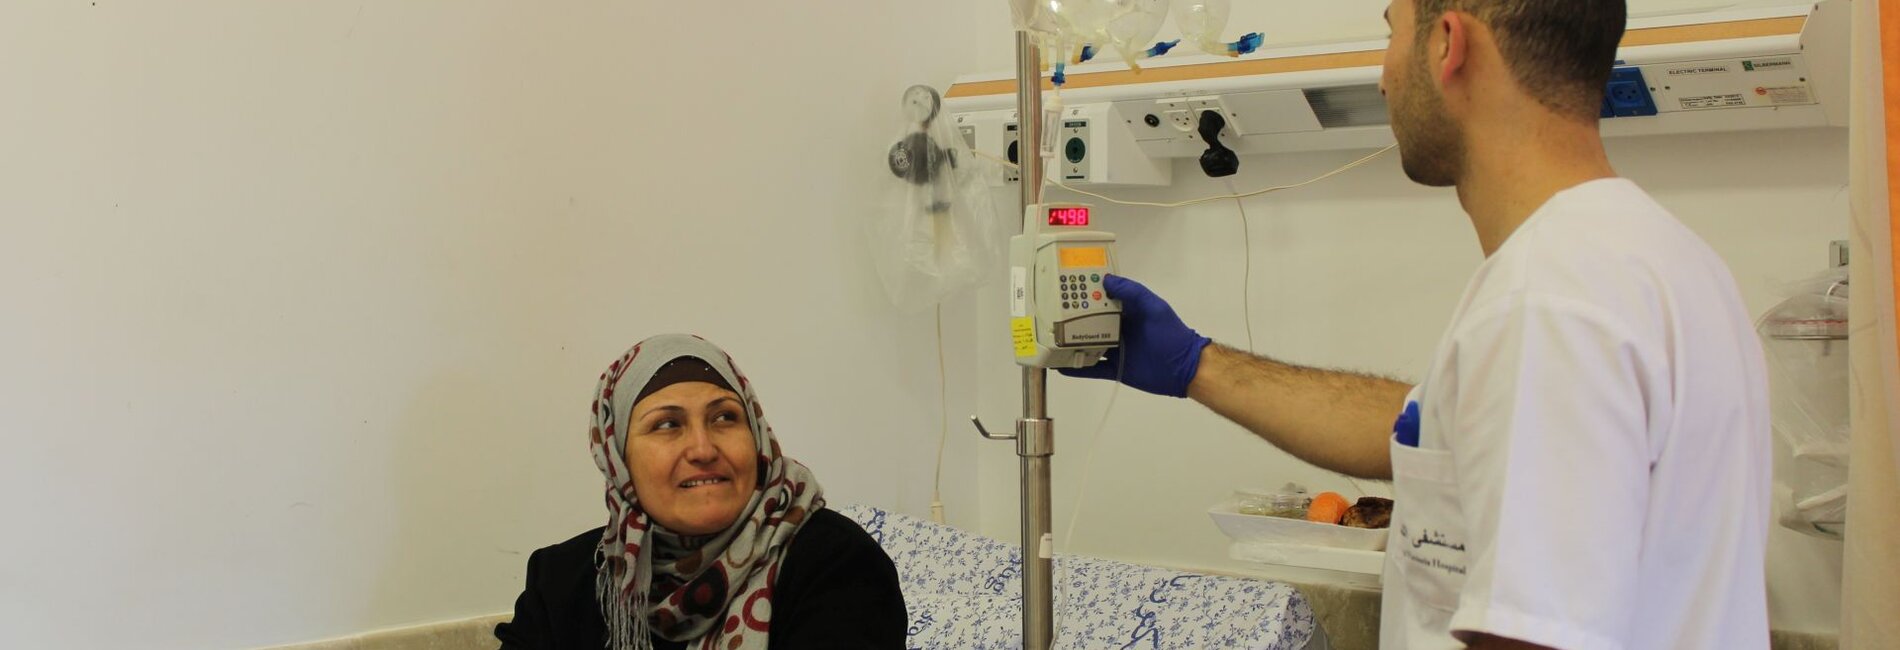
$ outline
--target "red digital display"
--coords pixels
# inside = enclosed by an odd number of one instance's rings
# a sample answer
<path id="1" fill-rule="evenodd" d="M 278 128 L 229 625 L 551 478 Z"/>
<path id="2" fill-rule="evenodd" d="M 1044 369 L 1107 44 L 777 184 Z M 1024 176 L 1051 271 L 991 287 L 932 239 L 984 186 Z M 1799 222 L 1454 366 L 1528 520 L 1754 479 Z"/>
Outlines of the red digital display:
<path id="1" fill-rule="evenodd" d="M 1090 212 L 1088 207 L 1059 207 L 1049 209 L 1047 224 L 1053 226 L 1088 226 L 1090 222 Z"/>

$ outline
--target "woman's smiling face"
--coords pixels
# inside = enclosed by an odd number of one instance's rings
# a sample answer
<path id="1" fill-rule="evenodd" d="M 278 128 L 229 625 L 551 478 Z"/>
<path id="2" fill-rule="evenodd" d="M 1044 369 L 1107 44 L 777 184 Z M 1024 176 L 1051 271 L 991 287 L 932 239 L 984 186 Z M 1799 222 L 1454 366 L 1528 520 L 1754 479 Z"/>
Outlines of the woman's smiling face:
<path id="1" fill-rule="evenodd" d="M 757 490 L 758 452 L 744 405 L 738 394 L 711 383 L 694 381 L 673 384 L 650 394 L 633 405 L 625 458 L 637 498 L 648 515 L 666 529 L 684 535 L 709 535 L 731 526 Z"/>

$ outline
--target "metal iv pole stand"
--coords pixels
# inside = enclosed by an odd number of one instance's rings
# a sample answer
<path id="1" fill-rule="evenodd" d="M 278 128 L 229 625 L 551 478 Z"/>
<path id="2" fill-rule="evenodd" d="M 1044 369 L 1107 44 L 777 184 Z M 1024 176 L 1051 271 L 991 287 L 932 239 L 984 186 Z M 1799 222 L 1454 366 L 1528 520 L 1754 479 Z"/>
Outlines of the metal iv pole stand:
<path id="1" fill-rule="evenodd" d="M 1048 650 L 1054 644 L 1053 605 L 1051 470 L 1053 447 L 1053 421 L 1047 417 L 1046 392 L 1047 369 L 1037 367 L 1022 368 L 1022 418 L 1018 420 L 1016 430 L 1017 453 L 1020 461 L 1020 488 L 1024 575 L 1024 650 Z M 1045 171 L 1041 155 L 1042 113 L 1040 52 L 1026 31 L 1017 32 L 1017 81 L 1021 195 L 1018 216 L 1024 214 L 1029 206 L 1040 203 Z"/>
<path id="2" fill-rule="evenodd" d="M 1049 650 L 1054 642 L 1051 491 L 1051 459 L 1053 452 L 1053 421 L 1046 416 L 1046 368 L 1022 367 L 1022 417 L 1017 420 L 1014 435 L 995 435 L 985 429 L 979 418 L 972 416 L 972 423 L 981 435 L 991 440 L 1015 440 L 1020 464 L 1020 497 L 1023 558 L 1024 650 Z M 1018 160 L 1021 184 L 1019 216 L 1026 214 L 1028 207 L 1040 203 L 1044 172 L 1041 154 L 1041 69 L 1038 49 L 1026 32 L 1017 32 Z"/>

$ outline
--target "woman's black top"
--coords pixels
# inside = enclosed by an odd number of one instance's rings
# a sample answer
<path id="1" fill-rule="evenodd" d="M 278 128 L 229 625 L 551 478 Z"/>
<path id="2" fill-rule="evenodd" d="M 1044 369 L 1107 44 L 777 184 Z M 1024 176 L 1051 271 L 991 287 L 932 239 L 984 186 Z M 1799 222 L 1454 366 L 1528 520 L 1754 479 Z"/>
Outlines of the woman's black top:
<path id="1" fill-rule="evenodd" d="M 820 509 L 802 526 L 791 542 L 772 590 L 770 649 L 900 649 L 905 648 L 907 616 L 894 564 L 875 540 L 853 521 L 829 509 Z M 597 528 L 558 544 L 537 550 L 529 558 L 524 592 L 517 599 L 513 621 L 496 625 L 495 634 L 505 650 L 599 649 L 605 646 L 606 628 L 595 594 L 596 572 L 594 555 L 603 529 Z M 655 650 L 683 649 L 686 645 L 654 637 Z"/>

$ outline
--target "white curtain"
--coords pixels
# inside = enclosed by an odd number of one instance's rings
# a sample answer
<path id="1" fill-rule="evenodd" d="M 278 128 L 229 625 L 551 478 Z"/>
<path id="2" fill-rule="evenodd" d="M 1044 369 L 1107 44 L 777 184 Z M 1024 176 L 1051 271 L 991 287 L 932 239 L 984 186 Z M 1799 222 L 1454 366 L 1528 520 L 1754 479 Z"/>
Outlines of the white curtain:
<path id="1" fill-rule="evenodd" d="M 1850 456 L 1850 496 L 1844 552 L 1842 648 L 1852 650 L 1900 647 L 1900 552 L 1900 467 L 1900 355 L 1896 355 L 1893 246 L 1895 236 L 1888 162 L 1900 143 L 1900 132 L 1888 134 L 1887 107 L 1900 103 L 1900 84 L 1884 83 L 1882 37 L 1900 39 L 1900 9 L 1900 0 L 1854 0 L 1851 173 L 1853 212 L 1851 264 L 1854 307 L 1850 316 L 1853 435 Z M 1900 53 L 1900 42 L 1888 43 L 1885 51 Z M 1898 67 L 1890 56 L 1885 63 Z"/>

